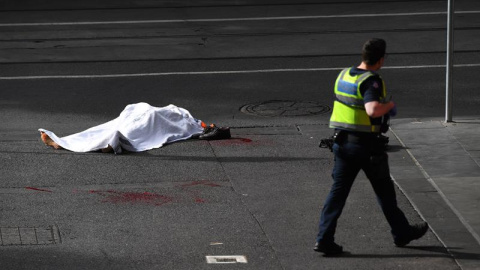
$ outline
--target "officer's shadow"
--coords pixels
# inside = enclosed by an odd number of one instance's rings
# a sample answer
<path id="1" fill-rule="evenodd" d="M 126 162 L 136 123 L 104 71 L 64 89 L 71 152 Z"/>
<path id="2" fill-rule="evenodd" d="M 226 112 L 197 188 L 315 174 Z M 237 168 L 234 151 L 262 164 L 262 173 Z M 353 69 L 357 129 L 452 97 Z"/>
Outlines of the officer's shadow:
<path id="1" fill-rule="evenodd" d="M 460 252 L 461 248 L 449 247 L 450 252 L 448 252 L 446 248 L 439 246 L 414 246 L 410 247 L 402 247 L 402 249 L 408 249 L 412 250 L 425 251 L 421 253 L 401 254 L 357 254 L 346 251 L 340 255 L 336 256 L 334 257 L 350 258 L 408 258 L 412 257 L 421 258 L 452 258 L 452 256 L 457 259 L 466 260 L 480 260 L 480 254 L 474 253 Z M 327 257 L 333 257 L 335 256 L 324 256 Z"/>
<path id="2" fill-rule="evenodd" d="M 410 148 L 406 147 L 404 147 L 400 145 L 388 145 L 386 151 L 387 152 L 398 152 L 402 150 L 406 150 Z"/>

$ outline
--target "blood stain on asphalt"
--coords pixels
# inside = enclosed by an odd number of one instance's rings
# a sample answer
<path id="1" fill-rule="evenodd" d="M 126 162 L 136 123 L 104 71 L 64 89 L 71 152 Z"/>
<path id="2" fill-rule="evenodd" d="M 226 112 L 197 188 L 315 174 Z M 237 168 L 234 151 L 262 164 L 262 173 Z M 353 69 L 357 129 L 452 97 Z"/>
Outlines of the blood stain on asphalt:
<path id="1" fill-rule="evenodd" d="M 105 198 L 101 201 L 115 204 L 124 203 L 140 203 L 149 204 L 157 206 L 172 202 L 175 199 L 172 197 L 149 192 L 127 192 L 115 191 L 111 190 L 105 191 L 90 190 L 89 193 L 93 194 L 97 194 L 102 196 Z"/>
<path id="2" fill-rule="evenodd" d="M 210 143 L 213 143 L 217 145 L 227 146 L 228 145 L 240 145 L 251 144 L 253 141 L 251 139 L 245 138 L 232 138 L 230 139 L 222 140 L 210 141 Z"/>
<path id="3" fill-rule="evenodd" d="M 53 191 L 45 189 L 30 187 L 25 187 L 25 189 L 37 191 L 46 192 L 51 192 Z"/>

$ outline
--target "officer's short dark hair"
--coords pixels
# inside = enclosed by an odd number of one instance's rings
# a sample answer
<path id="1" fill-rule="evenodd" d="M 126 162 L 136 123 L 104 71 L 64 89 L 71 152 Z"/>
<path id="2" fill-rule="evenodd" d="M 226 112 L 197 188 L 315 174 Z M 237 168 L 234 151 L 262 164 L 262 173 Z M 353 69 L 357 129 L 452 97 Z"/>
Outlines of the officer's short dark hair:
<path id="1" fill-rule="evenodd" d="M 377 38 L 373 38 L 369 40 L 363 45 L 362 56 L 362 61 L 369 65 L 373 65 L 377 63 L 381 58 L 385 56 L 386 48 L 386 44 L 385 40 Z"/>

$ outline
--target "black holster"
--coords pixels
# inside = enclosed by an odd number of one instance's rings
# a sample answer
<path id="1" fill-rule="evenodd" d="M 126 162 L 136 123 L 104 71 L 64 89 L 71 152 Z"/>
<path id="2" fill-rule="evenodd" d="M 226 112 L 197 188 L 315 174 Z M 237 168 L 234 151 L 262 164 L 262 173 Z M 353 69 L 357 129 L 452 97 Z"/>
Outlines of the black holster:
<path id="1" fill-rule="evenodd" d="M 383 133 L 384 133 L 388 132 L 390 124 L 390 116 L 388 113 L 384 115 L 383 114 L 382 121 L 380 128 L 380 132 Z"/>

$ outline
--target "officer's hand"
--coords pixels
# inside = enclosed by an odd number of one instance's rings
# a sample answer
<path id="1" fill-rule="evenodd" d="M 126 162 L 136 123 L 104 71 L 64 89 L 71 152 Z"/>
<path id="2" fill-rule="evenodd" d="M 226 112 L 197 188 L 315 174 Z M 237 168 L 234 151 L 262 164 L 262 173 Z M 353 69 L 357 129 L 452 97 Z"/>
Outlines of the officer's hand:
<path id="1" fill-rule="evenodd" d="M 395 103 L 393 107 L 389 112 L 389 114 L 391 117 L 395 117 L 397 114 L 397 108 Z"/>

